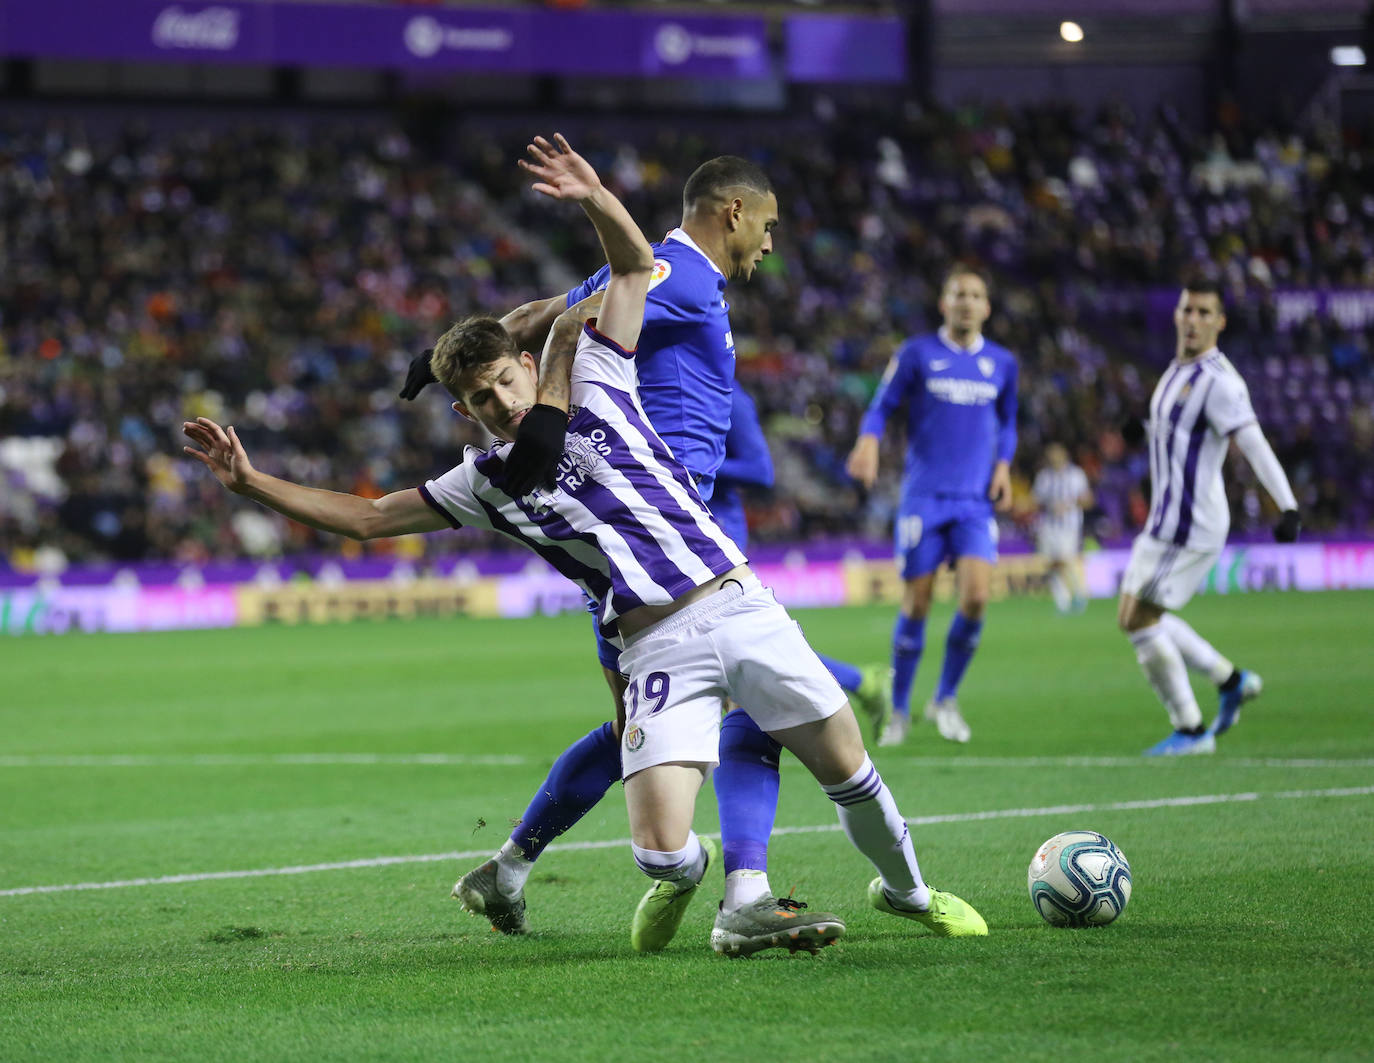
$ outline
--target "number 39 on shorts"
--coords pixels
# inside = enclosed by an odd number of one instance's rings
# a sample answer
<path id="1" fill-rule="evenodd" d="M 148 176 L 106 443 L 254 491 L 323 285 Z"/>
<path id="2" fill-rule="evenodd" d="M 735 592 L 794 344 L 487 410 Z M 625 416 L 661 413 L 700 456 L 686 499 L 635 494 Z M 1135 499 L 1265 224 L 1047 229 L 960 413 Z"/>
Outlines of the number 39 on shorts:
<path id="1" fill-rule="evenodd" d="M 627 688 L 624 696 L 627 721 L 636 718 L 642 708 L 647 708 L 646 716 L 653 715 L 659 712 L 667 705 L 670 687 L 670 675 L 661 671 L 655 671 L 644 677 L 642 695 L 639 679 L 633 680 Z"/>

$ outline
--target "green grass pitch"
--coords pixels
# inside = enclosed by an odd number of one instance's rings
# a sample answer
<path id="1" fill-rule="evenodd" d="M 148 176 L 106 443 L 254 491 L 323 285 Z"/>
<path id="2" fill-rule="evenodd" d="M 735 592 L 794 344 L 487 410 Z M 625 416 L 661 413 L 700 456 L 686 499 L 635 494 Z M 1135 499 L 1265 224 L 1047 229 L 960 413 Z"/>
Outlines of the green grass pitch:
<path id="1" fill-rule="evenodd" d="M 1106 601 L 1065 619 L 1037 600 L 995 602 L 961 699 L 974 741 L 956 748 L 918 727 L 905 747 L 873 754 L 908 817 L 927 879 L 974 902 L 992 928 L 987 940 L 943 940 L 867 908 L 863 888 L 873 872 L 837 831 L 834 809 L 795 762 L 787 763 L 770 871 L 774 887 L 845 918 L 847 938 L 815 957 L 768 953 L 737 962 L 716 957 L 706 943 L 721 879 L 712 876 L 666 953 L 639 957 L 628 948 L 628 918 L 645 884 L 630 859 L 619 788 L 539 863 L 527 891 L 534 934 L 522 940 L 498 936 L 447 897 L 454 878 L 496 848 L 559 750 L 605 717 L 607 699 L 582 616 L 7 640 L 0 654 L 0 1060 L 591 1060 L 751 1058 L 755 1060 L 1074 1059 L 1279 1061 L 1369 1059 L 1374 1051 L 1374 937 L 1368 899 L 1374 864 L 1373 594 L 1339 593 L 1199 598 L 1183 614 L 1224 652 L 1262 672 L 1267 686 L 1214 756 L 1147 762 L 1138 753 L 1168 729 Z M 1105 831 L 1132 860 L 1136 895 L 1116 925 L 1086 932 L 1043 925 L 1026 898 L 1025 867 L 1042 839 L 1074 827 Z M 892 613 L 884 607 L 798 613 L 818 650 L 862 662 L 886 658 Z M 936 610 L 914 700 L 919 710 L 935 681 L 949 612 Z M 716 830 L 713 795 L 701 798 L 697 828 Z M 1209 718 L 1216 696 L 1197 683 Z"/>

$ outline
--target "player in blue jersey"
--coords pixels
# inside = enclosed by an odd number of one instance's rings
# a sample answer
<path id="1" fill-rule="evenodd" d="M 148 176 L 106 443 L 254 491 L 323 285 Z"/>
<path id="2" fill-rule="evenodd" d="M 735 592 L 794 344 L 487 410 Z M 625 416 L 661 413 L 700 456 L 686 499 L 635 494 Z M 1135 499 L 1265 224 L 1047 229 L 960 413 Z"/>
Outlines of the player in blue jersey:
<path id="1" fill-rule="evenodd" d="M 908 405 L 906 466 L 895 530 L 896 554 L 905 588 L 893 637 L 893 718 L 879 745 L 900 745 L 910 728 L 910 691 L 923 649 L 935 575 L 942 562 L 952 562 L 956 573 L 959 603 L 948 633 L 941 676 L 924 714 L 947 740 L 967 742 L 971 734 L 957 703 L 957 690 L 980 639 L 998 538 L 994 508 L 1005 511 L 1011 504 L 1010 462 L 1015 452 L 1018 366 L 1014 354 L 981 336 L 991 309 L 986 281 L 975 269 L 959 265 L 945 278 L 939 306 L 945 324 L 935 333 L 910 338 L 898 348 L 863 419 L 860 434 L 846 465 L 851 476 L 871 489 L 878 473 L 880 440 L 890 419 L 902 404 Z"/>
<path id="2" fill-rule="evenodd" d="M 184 448 L 230 489 L 310 526 L 362 540 L 470 525 L 494 530 L 535 551 L 599 601 L 601 630 L 622 652 L 628 682 L 621 754 L 635 863 L 661 889 L 688 898 L 711 863 L 711 848 L 691 828 L 696 795 L 718 756 L 721 703 L 737 697 L 768 735 L 801 759 L 836 806 L 844 833 L 879 873 L 868 887 L 869 902 L 880 911 L 923 924 L 941 936 L 985 936 L 984 920 L 958 897 L 932 889 L 922 879 L 905 821 L 867 753 L 844 694 L 702 503 L 689 473 L 654 432 L 638 399 L 634 356 L 653 259 L 650 249 L 617 199 L 601 186 L 594 171 L 558 136 L 558 150 L 540 137 L 530 148 L 538 192 L 579 202 L 595 224 L 613 271 L 593 327 L 582 303 L 560 314 L 548 336 L 544 363 L 577 357 L 571 381 L 555 379 L 537 389 L 535 362 L 494 318 L 462 321 L 439 338 L 432 367 L 455 398 L 454 410 L 478 420 L 499 441 L 485 452 L 469 447 L 460 465 L 421 486 L 375 500 L 305 487 L 254 471 L 236 435 L 203 417 L 183 426 L 195 446 Z M 739 956 L 775 946 L 814 951 L 841 937 L 845 926 L 829 913 L 809 913 L 801 903 L 769 896 L 752 905 L 753 916 L 712 933 L 716 951 Z M 539 400 L 563 413 L 565 438 L 552 480 L 523 493 L 510 487 L 514 450 Z"/>

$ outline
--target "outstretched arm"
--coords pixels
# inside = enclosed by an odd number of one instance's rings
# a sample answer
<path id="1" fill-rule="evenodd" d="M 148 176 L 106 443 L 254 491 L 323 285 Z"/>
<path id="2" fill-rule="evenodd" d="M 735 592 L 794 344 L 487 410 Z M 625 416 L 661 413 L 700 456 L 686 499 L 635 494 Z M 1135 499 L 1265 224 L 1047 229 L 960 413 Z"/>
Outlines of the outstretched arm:
<path id="1" fill-rule="evenodd" d="M 597 331 L 628 351 L 636 346 L 643 322 L 645 301 L 654 263 L 652 248 L 622 203 L 602 185 L 595 169 L 573 150 L 561 134 L 555 134 L 555 145 L 539 136 L 527 147 L 533 161 L 521 160 L 520 165 L 539 179 L 532 188 L 554 199 L 577 201 L 581 205 L 595 227 L 610 268 L 610 277 L 597 318 Z"/>
<path id="2" fill-rule="evenodd" d="M 439 530 L 449 526 L 442 516 L 428 505 L 418 490 L 399 491 L 374 500 L 355 495 L 310 488 L 258 472 L 253 468 L 232 426 L 225 429 L 207 417 L 183 423 L 183 432 L 196 446 L 183 447 L 185 453 L 204 464 L 229 491 L 256 501 L 296 521 L 321 530 L 360 540 Z"/>
<path id="3" fill-rule="evenodd" d="M 510 335 L 519 349 L 533 352 L 542 348 L 554 321 L 566 307 L 566 295 L 558 295 L 549 298 L 528 302 L 512 310 L 500 319 L 502 325 Z"/>

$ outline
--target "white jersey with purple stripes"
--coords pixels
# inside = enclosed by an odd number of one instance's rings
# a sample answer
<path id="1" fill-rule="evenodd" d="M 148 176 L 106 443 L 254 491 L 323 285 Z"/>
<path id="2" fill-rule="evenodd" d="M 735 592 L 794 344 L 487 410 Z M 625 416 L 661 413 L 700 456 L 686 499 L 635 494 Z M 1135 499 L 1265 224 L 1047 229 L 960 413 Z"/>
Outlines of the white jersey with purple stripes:
<path id="1" fill-rule="evenodd" d="M 1157 540 L 1198 550 L 1217 550 L 1224 544 L 1230 525 L 1230 513 L 1221 471 L 1233 433 L 1257 420 L 1244 380 L 1220 351 L 1215 348 L 1195 360 L 1171 362 L 1152 395 L 1150 411 L 1150 464 L 1153 498 L 1144 531 Z"/>
<path id="2" fill-rule="evenodd" d="M 1047 465 L 1038 472 L 1033 484 L 1032 493 L 1041 510 L 1038 526 L 1042 533 L 1076 538 L 1082 531 L 1083 513 L 1079 500 L 1091 490 L 1086 475 L 1080 467 L 1071 463 L 1057 469 Z"/>
<path id="3" fill-rule="evenodd" d="M 580 339 L 572 377 L 570 418 L 565 451 L 557 472 L 557 486 L 514 499 L 491 480 L 499 481 L 510 442 L 501 442 L 484 451 L 469 447 L 461 464 L 420 488 L 427 502 L 456 527 L 465 525 L 492 529 L 532 549 L 599 602 L 602 634 L 614 637 L 617 617 L 641 605 L 665 605 L 747 560 L 711 516 L 686 470 L 651 427 L 638 399 L 634 352 L 626 352 L 587 325 Z"/>

